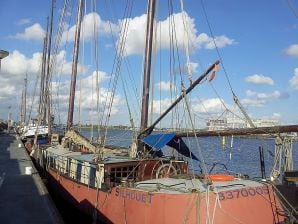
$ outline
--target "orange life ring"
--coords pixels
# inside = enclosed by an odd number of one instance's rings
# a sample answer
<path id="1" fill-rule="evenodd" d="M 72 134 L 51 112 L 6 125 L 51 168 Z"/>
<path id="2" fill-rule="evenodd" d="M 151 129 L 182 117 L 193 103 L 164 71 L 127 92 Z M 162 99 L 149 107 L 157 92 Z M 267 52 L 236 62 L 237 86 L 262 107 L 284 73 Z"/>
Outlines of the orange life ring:
<path id="1" fill-rule="evenodd" d="M 233 181 L 235 179 L 233 175 L 223 174 L 210 174 L 209 177 L 212 181 Z"/>

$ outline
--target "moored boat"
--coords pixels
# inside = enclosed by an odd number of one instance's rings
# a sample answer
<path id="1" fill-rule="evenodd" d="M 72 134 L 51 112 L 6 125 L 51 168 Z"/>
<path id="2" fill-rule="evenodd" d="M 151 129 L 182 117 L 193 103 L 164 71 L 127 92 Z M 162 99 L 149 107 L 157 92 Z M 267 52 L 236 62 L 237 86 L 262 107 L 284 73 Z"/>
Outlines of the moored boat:
<path id="1" fill-rule="evenodd" d="M 55 145 L 37 152 L 39 165 L 47 172 L 49 185 L 64 198 L 84 212 L 92 216 L 94 221 L 99 220 L 109 223 L 227 223 L 284 223 L 288 218 L 270 183 L 248 179 L 244 174 L 235 176 L 228 173 L 209 173 L 204 166 L 201 154 L 198 159 L 187 146 L 186 142 L 177 133 L 152 134 L 154 126 L 147 127 L 149 85 L 148 80 L 150 76 L 150 61 L 152 46 L 153 24 L 155 1 L 150 0 L 147 16 L 146 61 L 144 68 L 144 81 L 141 124 L 141 129 L 137 141 L 133 143 L 130 149 L 109 149 L 103 144 L 97 145 L 89 142 L 78 133 L 73 131 L 73 111 L 78 53 L 82 11 L 82 0 L 80 0 L 77 20 L 73 70 L 70 92 L 70 99 L 67 126 L 68 131 L 61 145 Z M 192 83 L 162 115 L 155 124 L 179 102 L 184 99 L 189 92 L 212 72 L 216 71 L 219 60 L 208 68 L 205 73 Z M 198 160 L 201 165 L 201 174 L 190 173 L 188 165 L 190 160 Z M 164 157 L 162 151 L 166 145 L 177 152 L 176 156 Z"/>
<path id="2" fill-rule="evenodd" d="M 108 223 L 240 223 L 282 223 L 286 217 L 283 209 L 272 189 L 271 183 L 254 181 L 241 177 L 236 177 L 226 174 L 209 175 L 209 183 L 204 176 L 194 176 L 188 173 L 187 163 L 185 161 L 166 159 L 132 159 L 123 152 L 106 153 L 105 159 L 101 161 L 94 161 L 94 154 L 78 152 L 72 152 L 63 148 L 48 148 L 45 152 L 47 172 L 48 170 L 49 183 L 60 195 L 86 213 Z"/>

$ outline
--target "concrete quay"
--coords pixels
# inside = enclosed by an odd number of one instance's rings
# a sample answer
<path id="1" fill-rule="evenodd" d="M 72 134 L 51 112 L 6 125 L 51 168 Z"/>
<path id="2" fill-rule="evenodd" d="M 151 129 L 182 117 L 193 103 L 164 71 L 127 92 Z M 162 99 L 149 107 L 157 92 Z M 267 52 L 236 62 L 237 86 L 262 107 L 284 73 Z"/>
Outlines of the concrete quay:
<path id="1" fill-rule="evenodd" d="M 1 223 L 12 224 L 16 223 L 45 224 L 55 223 L 59 224 L 63 222 L 58 211 L 53 203 L 49 194 L 25 149 L 19 140 L 12 134 L 0 134 L 0 217 Z"/>

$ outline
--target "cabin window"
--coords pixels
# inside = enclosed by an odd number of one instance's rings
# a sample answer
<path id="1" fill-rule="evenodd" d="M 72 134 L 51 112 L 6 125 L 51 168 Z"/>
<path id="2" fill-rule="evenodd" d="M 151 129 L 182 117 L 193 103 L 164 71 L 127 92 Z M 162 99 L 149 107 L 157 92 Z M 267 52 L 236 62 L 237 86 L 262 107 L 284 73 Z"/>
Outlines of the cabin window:
<path id="1" fill-rule="evenodd" d="M 54 168 L 54 159 L 51 155 L 49 158 L 49 166 L 52 168 Z"/>
<path id="2" fill-rule="evenodd" d="M 89 176 L 89 185 L 93 187 L 95 187 L 96 173 L 96 168 L 94 167 L 90 167 Z"/>
<path id="3" fill-rule="evenodd" d="M 53 161 L 53 168 L 56 169 L 56 158 L 52 157 Z"/>
<path id="4" fill-rule="evenodd" d="M 66 172 L 66 174 L 70 175 L 69 174 L 71 165 L 71 158 L 67 158 Z"/>
<path id="5" fill-rule="evenodd" d="M 76 180 L 79 181 L 81 180 L 82 166 L 82 164 L 78 162 L 77 165 Z"/>
<path id="6" fill-rule="evenodd" d="M 126 178 L 131 179 L 135 179 L 137 175 L 137 168 L 134 166 L 127 166 L 123 167 L 117 167 L 111 168 L 110 175 L 110 182 L 118 184 L 120 183 L 121 179 Z"/>

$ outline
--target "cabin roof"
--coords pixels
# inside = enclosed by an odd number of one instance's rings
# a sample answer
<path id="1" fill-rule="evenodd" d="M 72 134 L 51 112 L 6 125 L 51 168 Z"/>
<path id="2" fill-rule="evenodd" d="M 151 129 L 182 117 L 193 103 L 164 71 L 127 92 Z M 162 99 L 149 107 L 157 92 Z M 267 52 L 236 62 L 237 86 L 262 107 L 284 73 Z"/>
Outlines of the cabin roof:
<path id="1" fill-rule="evenodd" d="M 82 162 L 87 162 L 92 163 L 103 164 L 127 162 L 138 161 L 140 160 L 131 159 L 128 155 L 127 157 L 127 153 L 105 153 L 104 156 L 104 160 L 102 161 L 94 162 L 94 158 L 95 154 L 93 153 L 86 153 L 70 151 L 69 150 L 68 148 L 63 148 L 62 146 L 58 145 L 59 146 L 51 147 L 47 148 L 47 151 L 57 156 L 57 157 L 62 156 L 69 157 Z"/>
<path id="2" fill-rule="evenodd" d="M 52 153 L 58 156 L 63 156 L 67 157 L 77 155 L 83 154 L 80 152 L 69 151 L 69 149 L 67 148 L 63 148 L 62 146 L 58 145 L 57 146 L 53 146 L 52 148 L 52 146 L 46 149 L 48 153 L 49 152 Z"/>
<path id="3" fill-rule="evenodd" d="M 108 163 L 121 162 L 125 162 L 132 161 L 132 159 L 127 156 L 125 156 L 118 154 L 105 154 L 104 156 L 104 160 L 102 161 L 97 162 L 100 163 Z M 79 155 L 71 155 L 71 157 L 75 159 L 80 161 L 84 161 L 94 163 L 94 155 L 96 154 L 81 154 Z"/>

